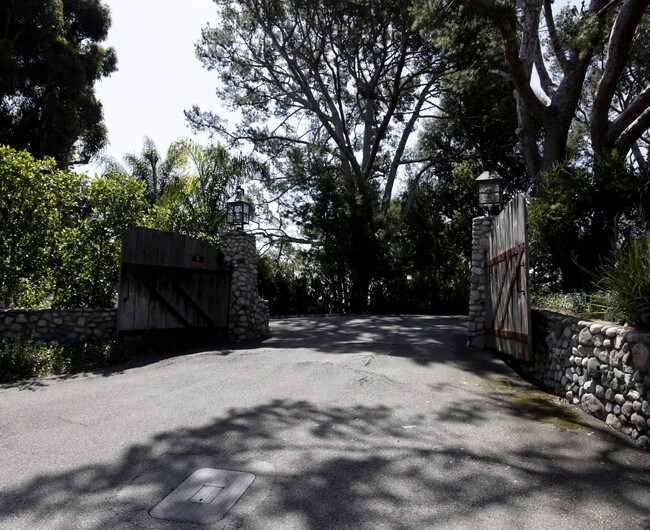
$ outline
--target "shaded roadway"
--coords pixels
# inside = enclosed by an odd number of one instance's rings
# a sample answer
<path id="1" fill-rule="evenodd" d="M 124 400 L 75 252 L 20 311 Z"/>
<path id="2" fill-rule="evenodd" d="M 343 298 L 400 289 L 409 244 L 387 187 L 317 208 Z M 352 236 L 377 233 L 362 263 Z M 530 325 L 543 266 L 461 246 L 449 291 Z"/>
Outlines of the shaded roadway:
<path id="1" fill-rule="evenodd" d="M 575 429 L 562 430 L 535 417 L 516 397 L 528 391 L 506 363 L 491 352 L 465 349 L 465 319 L 457 317 L 407 316 L 358 317 L 336 316 L 272 320 L 273 339 L 256 345 L 226 346 L 172 358 L 149 358 L 139 364 L 95 373 L 0 385 L 0 528 L 205 528 L 154 519 L 147 512 L 194 471 L 205 467 L 253 472 L 258 478 L 226 517 L 215 528 L 290 529 L 355 528 L 650 528 L 650 456 L 595 420 L 583 415 Z"/>

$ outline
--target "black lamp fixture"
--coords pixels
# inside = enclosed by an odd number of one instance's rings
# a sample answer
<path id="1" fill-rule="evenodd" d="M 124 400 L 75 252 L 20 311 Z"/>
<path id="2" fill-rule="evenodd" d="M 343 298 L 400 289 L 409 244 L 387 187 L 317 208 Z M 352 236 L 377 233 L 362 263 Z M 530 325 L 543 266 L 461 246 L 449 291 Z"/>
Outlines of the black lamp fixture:
<path id="1" fill-rule="evenodd" d="M 497 210 L 501 207 L 503 190 L 502 189 L 502 178 L 496 171 L 484 171 L 476 180 L 478 187 L 478 206 L 481 208 L 486 208 L 490 210 Z"/>
<path id="2" fill-rule="evenodd" d="M 249 224 L 250 216 L 250 203 L 244 199 L 244 190 L 238 186 L 235 191 L 235 192 L 226 202 L 226 219 L 228 224 L 239 230 L 243 230 L 244 224 Z"/>

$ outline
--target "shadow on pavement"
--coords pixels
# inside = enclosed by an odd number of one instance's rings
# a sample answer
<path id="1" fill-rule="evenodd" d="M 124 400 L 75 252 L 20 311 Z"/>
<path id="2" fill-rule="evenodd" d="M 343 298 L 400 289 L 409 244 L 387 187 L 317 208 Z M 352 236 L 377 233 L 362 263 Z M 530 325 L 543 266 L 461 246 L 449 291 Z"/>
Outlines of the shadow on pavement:
<path id="1" fill-rule="evenodd" d="M 478 375 L 509 372 L 510 368 L 504 365 L 503 358 L 493 352 L 466 347 L 467 335 L 466 316 L 416 315 L 382 315 L 378 316 L 330 315 L 326 317 L 311 317 L 291 319 L 271 320 L 272 338 L 258 347 L 288 355 L 294 349 L 308 349 L 325 354 L 353 354 L 366 353 L 406 358 L 421 366 L 428 366 L 438 364 L 453 365 Z"/>
<path id="2" fill-rule="evenodd" d="M 425 528 L 473 525 L 507 511 L 509 527 L 529 527 L 528 523 L 544 521 L 564 527 L 572 526 L 642 528 L 649 524 L 650 461 L 644 453 L 621 447 L 613 440 L 602 440 L 596 453 L 542 439 L 528 447 L 518 444 L 481 450 L 449 431 L 449 422 L 464 421 L 479 426 L 495 413 L 521 416 L 522 410 L 495 395 L 488 400 L 455 403 L 452 410 L 441 410 L 435 428 L 426 427 L 431 418 L 412 418 L 409 430 L 389 408 L 381 406 L 336 407 L 317 406 L 307 401 L 277 400 L 261 406 L 234 409 L 199 428 L 159 433 L 146 444 L 128 447 L 118 465 L 99 465 L 36 477 L 11 491 L 0 492 L 0 525 L 16 523 L 20 527 L 34 527 L 43 524 L 49 528 L 111 528 L 166 523 L 149 518 L 146 512 L 196 469 L 215 465 L 245 472 L 253 460 L 273 461 L 268 490 L 249 514 L 235 510 L 223 520 L 225 525 L 261 528 Z M 458 411 L 472 411 L 472 415 L 455 416 Z M 550 519 L 543 515 L 543 509 L 552 512 Z M 169 523 L 168 528 L 180 528 L 179 524 Z M 607 518 L 616 512 L 616 521 Z M 239 503 L 246 506 L 246 495 Z"/>

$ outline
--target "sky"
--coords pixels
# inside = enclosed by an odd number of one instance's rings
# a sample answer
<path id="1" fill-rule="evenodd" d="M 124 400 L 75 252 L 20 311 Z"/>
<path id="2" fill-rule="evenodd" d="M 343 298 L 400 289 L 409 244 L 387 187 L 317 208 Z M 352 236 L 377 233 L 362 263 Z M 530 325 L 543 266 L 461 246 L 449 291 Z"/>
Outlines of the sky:
<path id="1" fill-rule="evenodd" d="M 108 129 L 109 146 L 103 152 L 121 162 L 126 153 L 141 153 L 144 136 L 149 136 L 163 154 L 173 141 L 183 138 L 194 138 L 206 144 L 207 136 L 193 135 L 182 112 L 195 104 L 207 109 L 215 110 L 219 108 L 215 92 L 218 73 L 206 71 L 195 55 L 195 44 L 200 40 L 202 28 L 210 21 L 214 27 L 217 21 L 216 7 L 211 0 L 102 0 L 111 10 L 112 25 L 104 45 L 116 49 L 119 70 L 95 84 L 96 94 L 103 106 L 105 123 Z"/>
<path id="2" fill-rule="evenodd" d="M 209 23 L 217 25 L 217 9 L 212 0 L 102 0 L 111 10 L 112 25 L 104 45 L 114 47 L 118 58 L 118 70 L 95 84 L 96 94 L 103 106 L 105 123 L 108 129 L 109 144 L 102 154 L 109 155 L 121 163 L 126 153 L 141 153 L 144 137 L 149 136 L 163 153 L 174 140 L 192 137 L 203 143 L 208 143 L 207 134 L 193 135 L 182 112 L 197 103 L 201 108 L 219 111 L 220 106 L 215 93 L 218 73 L 205 70 L 195 55 L 195 45 L 200 39 L 202 29 Z M 99 168 L 92 166 L 77 169 L 91 173 Z"/>

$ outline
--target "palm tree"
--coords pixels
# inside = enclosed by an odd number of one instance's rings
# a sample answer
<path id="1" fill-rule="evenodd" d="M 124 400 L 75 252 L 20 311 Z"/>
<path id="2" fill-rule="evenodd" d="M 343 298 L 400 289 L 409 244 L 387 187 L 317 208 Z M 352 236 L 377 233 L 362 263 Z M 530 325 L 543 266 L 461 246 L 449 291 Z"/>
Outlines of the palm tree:
<path id="1" fill-rule="evenodd" d="M 190 140 L 182 140 L 170 146 L 179 160 L 176 171 L 167 185 L 165 192 L 157 204 L 159 220 L 162 228 L 209 240 L 215 241 L 226 226 L 226 201 L 235 189 L 253 176 L 264 171 L 263 167 L 252 159 L 241 156 L 231 156 L 225 147 L 218 145 L 204 147 Z"/>
<path id="2" fill-rule="evenodd" d="M 162 157 L 155 144 L 149 137 L 145 137 L 141 154 L 128 154 L 124 156 L 124 161 L 127 167 L 126 172 L 137 180 L 146 183 L 145 196 L 150 203 L 154 203 L 163 196 L 165 190 L 173 178 L 181 169 L 184 162 L 183 155 L 177 147 L 177 142 L 173 143 L 168 149 L 166 158 Z"/>

